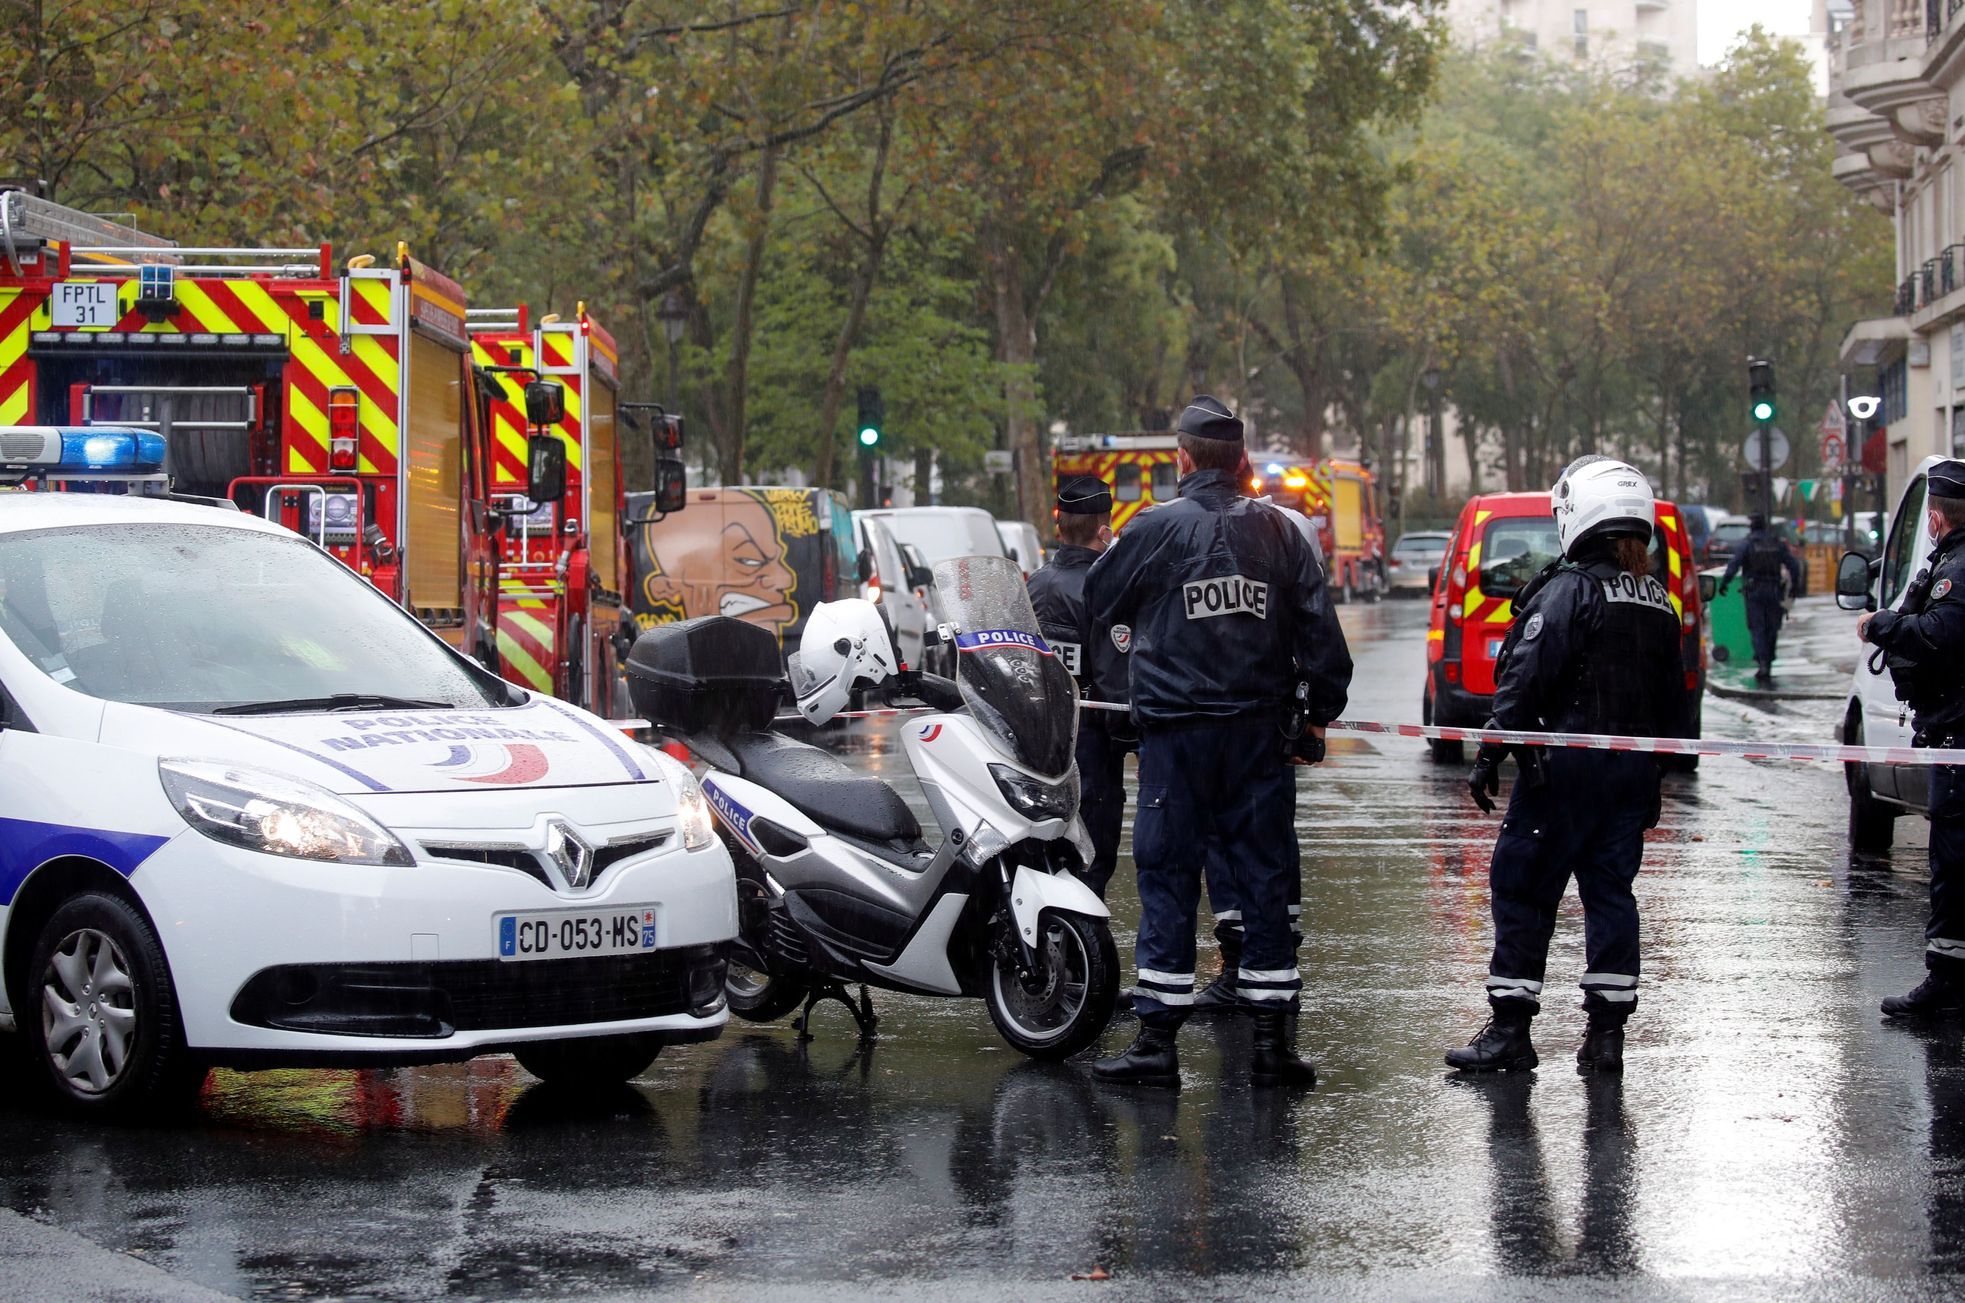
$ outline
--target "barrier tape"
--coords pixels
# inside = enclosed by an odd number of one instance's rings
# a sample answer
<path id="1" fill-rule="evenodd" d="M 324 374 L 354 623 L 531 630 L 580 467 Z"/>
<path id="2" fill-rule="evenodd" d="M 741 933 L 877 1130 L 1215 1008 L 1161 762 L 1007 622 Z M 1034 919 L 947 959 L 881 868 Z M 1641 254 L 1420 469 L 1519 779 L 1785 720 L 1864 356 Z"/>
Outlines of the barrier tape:
<path id="1" fill-rule="evenodd" d="M 1859 746 L 1833 743 L 1759 742 L 1500 730 L 1339 719 L 1327 726 L 1330 730 L 1448 741 L 1724 757 L 1754 760 L 1839 763 L 1872 763 L 1919 767 L 1965 764 L 1965 749 Z M 925 713 L 930 707 L 909 707 L 840 712 L 836 718 L 883 718 Z M 1080 700 L 1080 709 L 1127 711 L 1129 707 L 1114 703 Z M 775 722 L 803 722 L 800 715 L 777 716 Z"/>

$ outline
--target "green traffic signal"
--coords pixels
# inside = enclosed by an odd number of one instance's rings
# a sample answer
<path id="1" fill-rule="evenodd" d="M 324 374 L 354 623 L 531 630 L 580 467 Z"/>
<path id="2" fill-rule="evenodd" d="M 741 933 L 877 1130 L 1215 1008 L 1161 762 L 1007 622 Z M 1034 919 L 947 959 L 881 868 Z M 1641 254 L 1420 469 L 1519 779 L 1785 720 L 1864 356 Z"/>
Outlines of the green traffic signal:
<path id="1" fill-rule="evenodd" d="M 858 416 L 857 427 L 859 443 L 863 449 L 872 450 L 879 443 L 884 422 L 884 402 L 876 386 L 861 386 L 857 393 Z"/>
<path id="2" fill-rule="evenodd" d="M 1766 399 L 1754 403 L 1752 410 L 1755 420 L 1763 422 L 1770 421 L 1774 418 L 1775 412 L 1774 404 Z"/>
<path id="3" fill-rule="evenodd" d="M 879 437 L 879 429 L 870 426 L 860 429 L 858 436 L 860 442 L 863 446 L 871 447 L 877 444 Z"/>

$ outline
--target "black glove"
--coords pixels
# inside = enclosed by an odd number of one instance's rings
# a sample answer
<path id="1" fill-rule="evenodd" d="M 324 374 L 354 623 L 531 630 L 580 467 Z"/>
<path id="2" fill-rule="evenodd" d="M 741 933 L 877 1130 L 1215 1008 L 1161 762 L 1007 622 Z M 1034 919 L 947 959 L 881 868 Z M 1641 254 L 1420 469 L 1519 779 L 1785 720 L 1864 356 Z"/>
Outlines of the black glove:
<path id="1" fill-rule="evenodd" d="M 1483 814 L 1491 814 L 1495 807 L 1493 799 L 1499 792 L 1498 768 L 1505 751 L 1484 745 L 1477 754 L 1475 764 L 1468 777 L 1467 784 L 1470 795 Z"/>
<path id="2" fill-rule="evenodd" d="M 1717 593 L 1718 596 L 1726 596 L 1730 589 L 1730 581 L 1724 581 L 1718 586 Z"/>

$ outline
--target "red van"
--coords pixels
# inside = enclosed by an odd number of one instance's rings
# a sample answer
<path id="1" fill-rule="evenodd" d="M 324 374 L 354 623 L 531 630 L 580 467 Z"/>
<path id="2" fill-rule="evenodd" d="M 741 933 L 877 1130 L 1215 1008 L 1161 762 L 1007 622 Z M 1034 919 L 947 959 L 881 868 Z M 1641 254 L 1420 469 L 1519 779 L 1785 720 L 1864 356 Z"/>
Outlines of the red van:
<path id="1" fill-rule="evenodd" d="M 1488 722 L 1495 683 L 1495 660 L 1514 615 L 1513 598 L 1530 579 L 1561 552 L 1548 492 L 1483 494 L 1470 500 L 1461 511 L 1433 591 L 1422 714 L 1425 723 L 1475 728 Z M 1700 737 L 1705 669 L 1699 578 L 1683 516 L 1673 504 L 1659 501 L 1652 549 L 1654 574 L 1665 584 L 1681 619 L 1684 669 L 1692 703 L 1680 736 Z M 1447 763 L 1463 759 L 1460 742 L 1428 741 L 1434 758 Z M 1696 768 L 1697 757 L 1671 757 L 1679 768 Z"/>

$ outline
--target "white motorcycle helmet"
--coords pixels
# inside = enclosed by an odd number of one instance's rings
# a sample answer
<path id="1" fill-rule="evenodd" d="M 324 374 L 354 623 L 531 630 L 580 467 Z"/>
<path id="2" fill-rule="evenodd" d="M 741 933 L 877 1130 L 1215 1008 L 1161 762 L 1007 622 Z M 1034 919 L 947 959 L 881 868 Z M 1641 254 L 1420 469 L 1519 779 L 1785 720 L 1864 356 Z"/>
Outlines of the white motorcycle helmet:
<path id="1" fill-rule="evenodd" d="M 878 608 L 869 600 L 854 598 L 818 604 L 807 618 L 799 651 L 787 658 L 788 676 L 799 713 L 815 726 L 827 723 L 846 707 L 855 688 L 880 684 L 896 672 L 898 662 L 887 627 Z"/>
<path id="2" fill-rule="evenodd" d="M 1594 453 L 1577 459 L 1566 468 L 1552 490 L 1552 506 L 1563 556 L 1573 557 L 1576 547 L 1589 538 L 1620 534 L 1650 539 L 1655 525 L 1655 497 L 1645 476 L 1629 464 Z"/>

